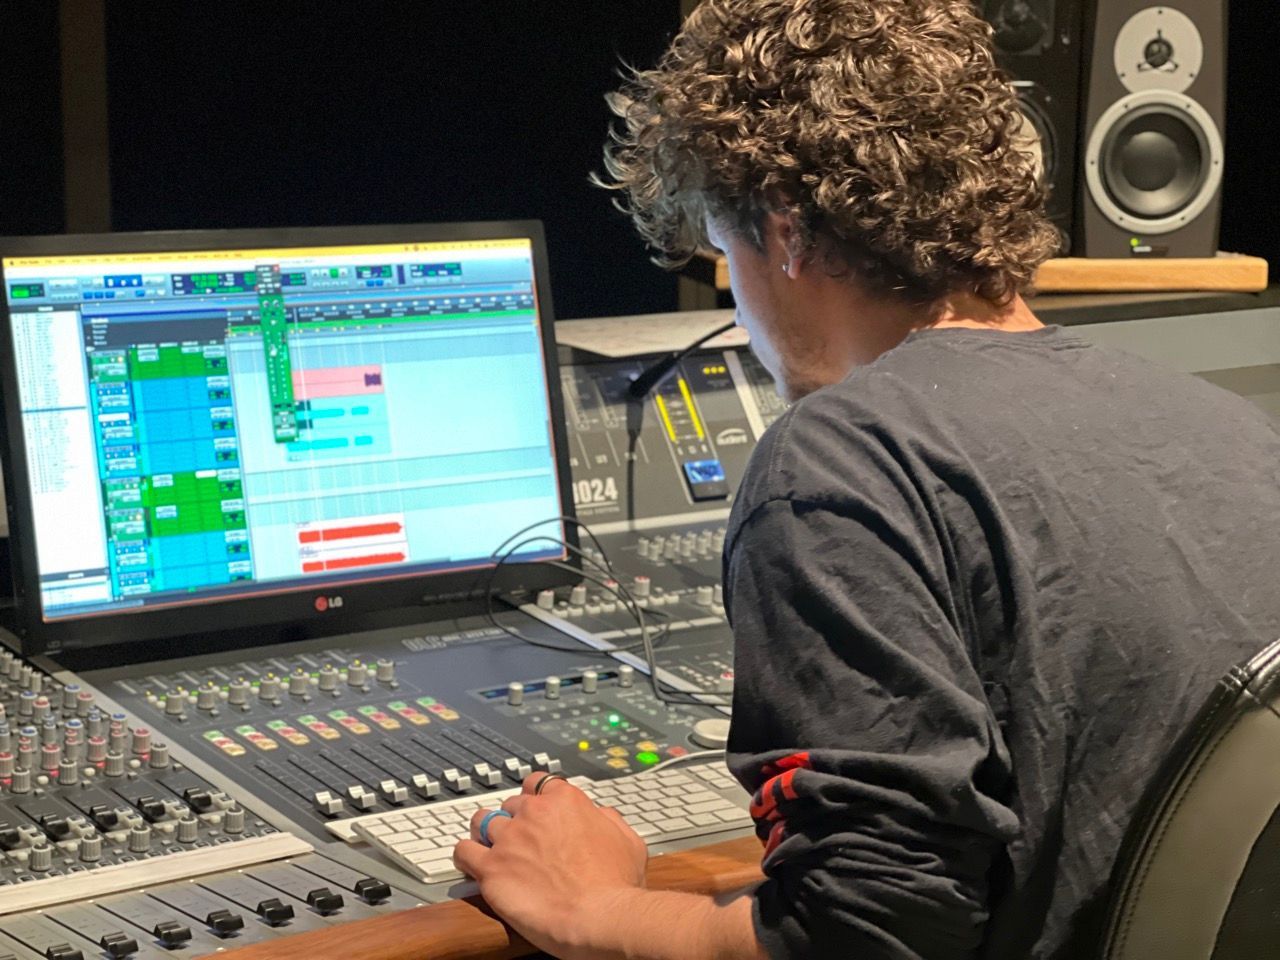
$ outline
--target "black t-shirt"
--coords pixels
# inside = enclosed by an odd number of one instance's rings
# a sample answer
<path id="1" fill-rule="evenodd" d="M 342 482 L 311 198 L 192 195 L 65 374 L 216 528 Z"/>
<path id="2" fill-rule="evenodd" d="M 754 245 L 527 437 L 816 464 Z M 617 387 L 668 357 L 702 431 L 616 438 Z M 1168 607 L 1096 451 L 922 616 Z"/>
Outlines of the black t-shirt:
<path id="1" fill-rule="evenodd" d="M 1216 387 L 1051 328 L 1020 334 L 954 329 L 920 332 L 867 367 L 799 402 L 766 433 L 734 505 L 726 549 L 725 579 L 738 659 L 729 763 L 753 798 L 767 879 L 756 895 L 756 932 L 774 957 L 905 958 L 1073 958 L 1087 956 L 1098 930 L 1116 850 L 1142 790 L 1171 744 L 1225 670 L 1280 636 L 1280 435 L 1261 410 Z"/>

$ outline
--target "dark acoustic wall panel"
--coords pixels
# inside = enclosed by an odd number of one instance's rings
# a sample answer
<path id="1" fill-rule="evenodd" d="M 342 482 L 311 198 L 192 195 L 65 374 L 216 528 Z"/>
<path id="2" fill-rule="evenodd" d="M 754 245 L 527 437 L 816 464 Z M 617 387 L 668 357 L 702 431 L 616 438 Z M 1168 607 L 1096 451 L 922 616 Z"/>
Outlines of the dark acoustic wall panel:
<path id="1" fill-rule="evenodd" d="M 536 218 L 546 222 L 557 316 L 566 317 L 636 313 L 676 309 L 676 278 L 652 265 L 626 217 L 612 208 L 610 195 L 587 184 L 588 172 L 598 168 L 609 119 L 602 95 L 618 84 L 619 57 L 641 66 L 654 63 L 679 25 L 679 0 L 610 0 L 606 4 L 516 0 L 332 3 L 271 2 L 172 3 L 112 0 L 107 12 L 114 229 L 122 230 Z"/>
<path id="2" fill-rule="evenodd" d="M 57 233 L 63 229 L 64 213 L 58 31 L 58 4 L 49 0 L 3 0 L 0 4 L 0 235 Z"/>
<path id="3" fill-rule="evenodd" d="M 1228 6 L 1229 22 L 1226 124 L 1227 161 L 1224 181 L 1220 246 L 1225 250 L 1243 252 L 1265 257 L 1271 263 L 1271 282 L 1280 282 L 1280 182 L 1276 174 L 1276 144 L 1280 142 L 1280 109 L 1276 108 L 1280 89 L 1280 25 L 1273 4 L 1236 0 Z"/>

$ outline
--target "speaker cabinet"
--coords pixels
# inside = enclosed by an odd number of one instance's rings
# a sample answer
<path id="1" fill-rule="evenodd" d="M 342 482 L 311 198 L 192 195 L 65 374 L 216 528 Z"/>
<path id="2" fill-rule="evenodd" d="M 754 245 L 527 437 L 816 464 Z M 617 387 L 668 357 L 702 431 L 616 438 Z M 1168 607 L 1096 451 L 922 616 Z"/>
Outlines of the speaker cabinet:
<path id="1" fill-rule="evenodd" d="M 1088 51 L 1082 161 L 1083 175 L 1076 253 L 1091 257 L 1171 256 L 1206 257 L 1216 254 L 1224 158 L 1223 137 L 1225 106 L 1226 0 L 1181 0 L 1178 6 L 1153 6 L 1142 0 L 1096 0 L 1086 35 Z"/>
<path id="2" fill-rule="evenodd" d="M 1070 250 L 1074 226 L 1080 96 L 1083 18 L 1080 0 L 982 0 L 982 16 L 993 26 L 996 61 L 1010 76 L 1020 98 L 1024 120 L 1022 131 L 1023 149 L 1036 155 L 1043 185 L 1047 188 L 1047 212 L 1063 236 L 1063 255 Z"/>

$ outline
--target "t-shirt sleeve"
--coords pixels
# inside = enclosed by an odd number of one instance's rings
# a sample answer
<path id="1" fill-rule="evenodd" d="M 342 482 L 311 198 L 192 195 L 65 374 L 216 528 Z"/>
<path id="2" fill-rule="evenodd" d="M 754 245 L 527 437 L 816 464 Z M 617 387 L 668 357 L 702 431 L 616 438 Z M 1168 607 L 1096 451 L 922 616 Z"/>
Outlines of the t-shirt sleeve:
<path id="1" fill-rule="evenodd" d="M 752 812 L 764 847 L 765 881 L 755 896 L 756 932 L 771 957 L 950 960 L 974 956 L 987 920 L 989 874 L 1019 827 L 1010 805 L 1010 766 L 1006 748 L 956 624 L 935 534 L 917 504 L 876 502 L 878 498 L 853 496 L 836 506 L 788 498 L 764 500 L 740 523 L 726 561 L 726 583 L 738 659 L 729 764 L 753 796 Z"/>

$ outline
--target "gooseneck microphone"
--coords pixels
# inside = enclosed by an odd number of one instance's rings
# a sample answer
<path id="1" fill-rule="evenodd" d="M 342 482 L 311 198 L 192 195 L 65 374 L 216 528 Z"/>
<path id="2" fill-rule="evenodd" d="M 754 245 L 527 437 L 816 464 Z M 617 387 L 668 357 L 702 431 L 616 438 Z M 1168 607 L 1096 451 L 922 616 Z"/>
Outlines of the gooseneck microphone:
<path id="1" fill-rule="evenodd" d="M 682 350 L 674 352 L 641 371 L 631 383 L 628 389 L 629 397 L 636 400 L 643 399 L 672 372 L 678 363 L 696 349 L 715 337 L 728 331 L 736 325 L 736 320 L 712 330 Z"/>

